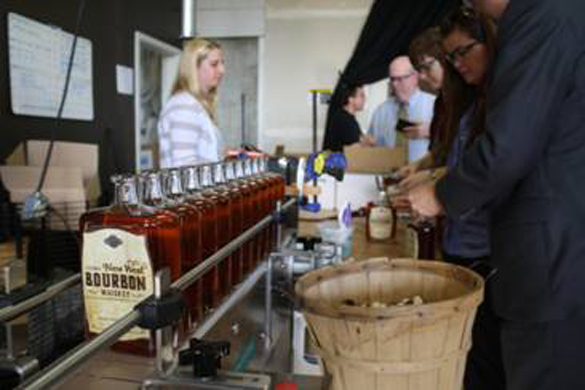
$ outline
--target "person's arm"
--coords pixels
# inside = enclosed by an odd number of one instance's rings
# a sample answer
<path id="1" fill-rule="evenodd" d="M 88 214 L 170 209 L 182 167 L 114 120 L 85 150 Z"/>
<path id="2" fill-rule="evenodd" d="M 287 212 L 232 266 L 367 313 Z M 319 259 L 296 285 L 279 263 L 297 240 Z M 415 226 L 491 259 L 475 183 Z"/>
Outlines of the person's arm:
<path id="1" fill-rule="evenodd" d="M 403 131 L 408 139 L 426 139 L 430 138 L 430 123 L 426 123 L 422 122 L 423 123 L 417 123 L 412 126 L 405 127 Z"/>
<path id="2" fill-rule="evenodd" d="M 512 2 L 510 6 L 524 7 L 524 10 L 510 9 L 502 21 L 499 32 L 499 49 L 492 82 L 488 91 L 486 130 L 462 157 L 461 164 L 437 182 L 435 190 L 437 199 L 447 214 L 457 216 L 485 205 L 498 196 L 509 191 L 536 166 L 544 151 L 553 128 L 552 124 L 570 84 L 570 79 L 574 65 L 574 49 L 579 47 L 570 35 L 565 33 L 565 26 L 558 15 L 544 10 L 552 2 Z"/>

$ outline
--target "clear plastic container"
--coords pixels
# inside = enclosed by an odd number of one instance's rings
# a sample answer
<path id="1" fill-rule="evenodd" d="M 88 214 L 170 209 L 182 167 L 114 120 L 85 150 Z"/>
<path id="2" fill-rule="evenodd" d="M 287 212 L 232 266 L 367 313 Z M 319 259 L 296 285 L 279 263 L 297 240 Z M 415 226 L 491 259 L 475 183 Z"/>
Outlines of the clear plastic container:
<path id="1" fill-rule="evenodd" d="M 340 226 L 337 221 L 326 221 L 318 224 L 318 230 L 323 241 L 335 244 L 342 247 L 342 256 L 344 259 L 352 255 L 353 227 L 348 228 Z"/>

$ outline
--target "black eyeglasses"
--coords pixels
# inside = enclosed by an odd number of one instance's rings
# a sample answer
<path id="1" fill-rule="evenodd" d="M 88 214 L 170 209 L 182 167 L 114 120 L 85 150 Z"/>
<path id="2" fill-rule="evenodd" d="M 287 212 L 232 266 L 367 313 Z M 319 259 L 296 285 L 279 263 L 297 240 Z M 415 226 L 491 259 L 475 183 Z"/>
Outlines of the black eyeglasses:
<path id="1" fill-rule="evenodd" d="M 430 60 L 425 62 L 421 62 L 417 64 L 416 68 L 419 73 L 428 72 L 429 72 L 437 61 L 437 59 L 434 59 L 434 58 Z"/>
<path id="2" fill-rule="evenodd" d="M 416 73 L 412 72 L 408 73 L 408 74 L 400 76 L 390 76 L 390 81 L 391 83 L 402 82 L 413 76 Z"/>
<path id="3" fill-rule="evenodd" d="M 454 50 L 450 52 L 445 53 L 445 57 L 448 62 L 454 65 L 456 61 L 461 59 L 465 57 L 476 45 L 481 44 L 477 40 L 466 45 L 459 47 Z"/>

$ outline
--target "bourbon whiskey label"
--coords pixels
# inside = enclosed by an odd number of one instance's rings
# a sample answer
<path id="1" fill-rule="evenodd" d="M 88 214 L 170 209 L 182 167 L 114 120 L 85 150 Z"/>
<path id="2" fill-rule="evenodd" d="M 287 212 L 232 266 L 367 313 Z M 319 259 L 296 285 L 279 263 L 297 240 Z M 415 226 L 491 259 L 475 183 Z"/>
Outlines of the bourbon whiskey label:
<path id="1" fill-rule="evenodd" d="M 113 323 L 131 311 L 141 301 L 153 294 L 153 271 L 147 248 L 146 236 L 132 234 L 123 230 L 115 229 L 103 229 L 92 232 L 84 233 L 83 240 L 82 265 L 83 290 L 86 314 L 90 333 L 100 333 Z M 125 341 L 149 338 L 149 331 L 135 327 L 118 340 Z"/>
<path id="2" fill-rule="evenodd" d="M 386 207 L 374 207 L 370 210 L 369 225 L 370 237 L 376 240 L 386 240 L 390 238 L 392 233 L 392 228 L 393 218 L 391 209 Z"/>

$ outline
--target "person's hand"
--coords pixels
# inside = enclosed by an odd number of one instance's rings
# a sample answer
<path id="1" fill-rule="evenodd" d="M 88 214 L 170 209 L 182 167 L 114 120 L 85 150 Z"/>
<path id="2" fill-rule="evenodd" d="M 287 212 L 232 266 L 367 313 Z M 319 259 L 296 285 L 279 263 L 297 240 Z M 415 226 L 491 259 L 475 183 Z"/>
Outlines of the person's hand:
<path id="1" fill-rule="evenodd" d="M 443 208 L 436 196 L 435 189 L 435 181 L 428 181 L 409 190 L 405 195 L 406 198 L 410 204 L 411 209 L 414 213 L 426 218 L 436 217 L 437 216 L 444 213 Z"/>
<path id="2" fill-rule="evenodd" d="M 401 178 L 406 178 L 416 173 L 418 169 L 418 165 L 415 163 L 411 163 L 404 166 L 403 166 L 396 171 L 396 176 L 400 177 Z"/>
<path id="3" fill-rule="evenodd" d="M 406 177 L 398 183 L 399 188 L 403 191 L 407 191 L 423 183 L 434 179 L 430 170 L 424 170 L 412 174 Z"/>
<path id="4" fill-rule="evenodd" d="M 403 131 L 406 137 L 410 139 L 415 139 L 430 138 L 430 123 L 418 123 L 416 125 L 405 127 Z"/>
<path id="5" fill-rule="evenodd" d="M 376 140 L 374 136 L 369 134 L 365 135 L 362 135 L 360 139 L 360 144 L 363 146 L 369 147 L 373 147 L 376 146 Z"/>

